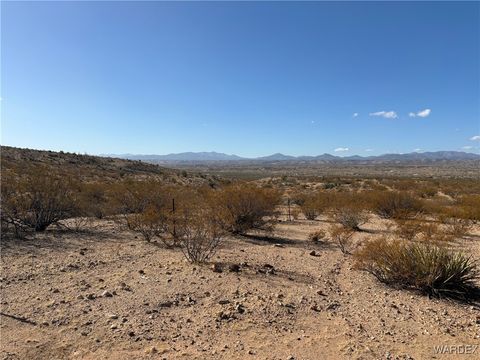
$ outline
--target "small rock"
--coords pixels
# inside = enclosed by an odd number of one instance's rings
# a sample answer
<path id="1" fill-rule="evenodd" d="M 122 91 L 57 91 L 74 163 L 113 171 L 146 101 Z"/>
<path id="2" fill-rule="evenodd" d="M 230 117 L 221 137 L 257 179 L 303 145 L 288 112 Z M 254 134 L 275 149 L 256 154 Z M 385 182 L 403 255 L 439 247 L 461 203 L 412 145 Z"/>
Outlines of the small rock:
<path id="1" fill-rule="evenodd" d="M 222 299 L 218 301 L 218 304 L 225 305 L 230 303 L 230 300 L 226 299 Z"/>
<path id="2" fill-rule="evenodd" d="M 312 256 L 317 256 L 317 252 L 316 254 L 315 250 L 313 250 L 308 254 Z"/>
<path id="3" fill-rule="evenodd" d="M 232 272 L 239 272 L 240 270 L 240 266 L 237 264 L 233 264 L 229 265 L 229 271 Z"/>
<path id="4" fill-rule="evenodd" d="M 153 354 L 158 352 L 158 351 L 155 347 L 152 347 L 145 349 L 145 353 L 148 354 Z"/>
<path id="5" fill-rule="evenodd" d="M 113 297 L 112 293 L 108 292 L 110 291 L 105 290 L 102 294 L 101 296 L 104 297 Z"/>
<path id="6" fill-rule="evenodd" d="M 217 273 L 221 273 L 223 270 L 221 265 L 217 263 L 213 263 L 211 267 L 212 271 Z"/>

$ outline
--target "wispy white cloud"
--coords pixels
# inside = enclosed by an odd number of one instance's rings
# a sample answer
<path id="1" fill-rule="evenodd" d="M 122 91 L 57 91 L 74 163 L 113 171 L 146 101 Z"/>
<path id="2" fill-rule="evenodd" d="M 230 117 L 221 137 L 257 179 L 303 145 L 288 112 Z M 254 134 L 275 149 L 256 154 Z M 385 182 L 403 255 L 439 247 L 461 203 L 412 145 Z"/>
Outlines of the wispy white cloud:
<path id="1" fill-rule="evenodd" d="M 473 146 L 463 146 L 462 149 L 465 150 L 469 150 L 473 148 Z"/>
<path id="2" fill-rule="evenodd" d="M 334 152 L 344 152 L 349 151 L 349 148 L 347 147 L 340 147 L 335 149 L 334 148 Z"/>
<path id="3" fill-rule="evenodd" d="M 472 141 L 480 141 L 480 135 L 476 135 L 474 136 L 473 136 L 469 139 Z"/>
<path id="4" fill-rule="evenodd" d="M 368 114 L 371 116 L 377 116 L 392 119 L 394 119 L 398 117 L 397 113 L 394 111 L 380 111 L 372 113 Z"/>
<path id="5" fill-rule="evenodd" d="M 415 150 L 414 148 L 414 152 L 421 152 L 424 150 L 420 148 L 416 148 Z"/>
<path id="6" fill-rule="evenodd" d="M 429 116 L 431 112 L 431 109 L 427 109 L 429 108 L 423 110 L 416 112 L 418 113 L 410 112 L 409 115 L 411 117 L 420 117 L 424 118 Z"/>
<path id="7" fill-rule="evenodd" d="M 355 112 L 356 113 L 353 113 L 352 117 L 355 117 L 353 118 L 358 117 L 359 113 Z"/>
<path id="8" fill-rule="evenodd" d="M 373 149 L 368 148 L 368 149 L 363 150 L 366 152 L 371 152 L 375 150 Z"/>
<path id="9" fill-rule="evenodd" d="M 431 109 L 427 109 L 429 108 L 425 109 L 421 111 L 417 112 L 417 116 L 424 118 L 425 117 L 429 116 L 431 112 Z"/>

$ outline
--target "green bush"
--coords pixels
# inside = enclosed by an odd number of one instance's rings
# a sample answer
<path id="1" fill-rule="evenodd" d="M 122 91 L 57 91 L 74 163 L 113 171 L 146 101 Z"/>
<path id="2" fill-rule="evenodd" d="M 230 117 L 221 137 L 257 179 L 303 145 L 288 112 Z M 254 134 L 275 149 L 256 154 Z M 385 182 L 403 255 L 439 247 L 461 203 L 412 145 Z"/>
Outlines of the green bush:
<path id="1" fill-rule="evenodd" d="M 412 243 L 398 240 L 390 241 L 383 239 L 377 239 L 367 243 L 363 248 L 355 253 L 356 267 L 372 274 L 380 281 L 394 287 L 415 289 L 431 296 L 459 298 L 466 299 L 478 294 L 477 282 L 479 278 L 479 273 L 476 262 L 466 255 L 449 251 L 447 248 L 426 243 Z"/>

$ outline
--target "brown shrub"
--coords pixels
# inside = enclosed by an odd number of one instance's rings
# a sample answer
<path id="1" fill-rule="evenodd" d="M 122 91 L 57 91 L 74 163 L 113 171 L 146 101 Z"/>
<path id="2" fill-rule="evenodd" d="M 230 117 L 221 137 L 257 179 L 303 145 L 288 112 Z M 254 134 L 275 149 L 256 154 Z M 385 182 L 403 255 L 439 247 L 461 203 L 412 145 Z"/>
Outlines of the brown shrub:
<path id="1" fill-rule="evenodd" d="M 333 215 L 334 220 L 341 224 L 345 228 L 354 231 L 361 231 L 360 226 L 364 224 L 368 221 L 368 217 L 367 213 L 362 210 L 355 207 L 350 207 L 344 206 L 334 210 Z"/>
<path id="2" fill-rule="evenodd" d="M 145 240 L 149 242 L 155 237 L 159 237 L 163 240 L 162 234 L 166 231 L 167 222 L 167 218 L 165 214 L 164 209 L 157 207 L 152 204 L 146 207 L 142 212 L 134 214 L 126 214 L 126 218 L 130 229 L 141 234 Z"/>
<path id="3" fill-rule="evenodd" d="M 232 233 L 242 234 L 251 229 L 255 229 L 272 230 L 275 223 L 277 214 L 275 209 L 276 205 L 280 203 L 280 194 L 276 190 L 261 188 L 247 184 L 237 184 L 228 186 L 218 191 L 211 199 L 217 206 L 224 229 Z"/>
<path id="4" fill-rule="evenodd" d="M 418 221 L 414 220 L 406 220 L 396 219 L 396 225 L 395 234 L 400 238 L 404 240 L 408 240 L 410 241 L 414 240 L 417 236 L 421 234 L 422 228 L 422 223 Z"/>
<path id="5" fill-rule="evenodd" d="M 215 254 L 221 241 L 224 231 L 222 227 L 222 223 L 215 208 L 196 208 L 184 210 L 177 219 L 176 226 L 176 236 L 185 257 L 189 262 L 196 263 L 204 263 Z"/>
<path id="6" fill-rule="evenodd" d="M 372 194 L 372 206 L 375 213 L 382 218 L 389 219 L 389 218 L 406 219 L 414 218 L 424 211 L 424 205 L 419 199 L 406 192 L 392 191 L 387 191 L 385 192 L 380 192 Z"/>
<path id="7" fill-rule="evenodd" d="M 440 220 L 444 225 L 446 232 L 454 237 L 459 238 L 463 237 L 468 234 L 468 232 L 472 229 L 473 225 L 473 221 L 467 218 L 458 217 L 444 216 L 440 216 Z"/>
<path id="8" fill-rule="evenodd" d="M 29 230 L 38 231 L 44 231 L 50 225 L 56 223 L 60 220 L 75 216 L 77 210 L 76 201 L 76 194 L 78 191 L 78 184 L 69 177 L 56 175 L 43 170 L 37 170 L 34 172 L 29 172 L 24 174 L 20 177 L 10 173 L 2 178 L 2 195 L 1 208 L 3 228 L 7 228 L 12 227 L 17 235 Z"/>
<path id="9" fill-rule="evenodd" d="M 330 236 L 332 241 L 336 243 L 339 247 L 343 254 L 350 254 L 351 252 L 352 241 L 352 237 L 354 233 L 351 229 L 340 226 L 333 225 L 330 229 Z"/>
<path id="10" fill-rule="evenodd" d="M 457 207 L 461 213 L 461 217 L 467 219 L 471 220 L 475 222 L 480 222 L 480 195 L 476 194 L 465 195 L 461 196 L 458 200 Z"/>

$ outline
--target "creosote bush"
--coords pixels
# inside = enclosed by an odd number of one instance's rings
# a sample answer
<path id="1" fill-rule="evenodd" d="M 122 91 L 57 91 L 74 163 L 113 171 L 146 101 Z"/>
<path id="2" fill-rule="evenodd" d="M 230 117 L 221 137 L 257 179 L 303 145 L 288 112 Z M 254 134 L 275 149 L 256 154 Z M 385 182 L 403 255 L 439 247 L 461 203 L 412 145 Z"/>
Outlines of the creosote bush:
<path id="1" fill-rule="evenodd" d="M 352 237 L 354 233 L 353 229 L 346 228 L 342 226 L 336 225 L 332 225 L 330 228 L 330 237 L 332 241 L 338 245 L 343 254 L 350 254 L 352 245 Z"/>
<path id="2" fill-rule="evenodd" d="M 328 209 L 331 203 L 332 197 L 330 194 L 317 192 L 317 193 L 304 194 L 298 195 L 300 208 L 302 212 L 307 220 L 314 220 L 320 215 Z"/>
<path id="3" fill-rule="evenodd" d="M 186 209 L 181 212 L 176 221 L 176 238 L 185 257 L 189 262 L 196 263 L 203 263 L 207 261 L 215 254 L 225 233 L 222 227 L 222 223 L 215 208 L 215 207 L 195 207 L 192 209 Z"/>
<path id="4" fill-rule="evenodd" d="M 243 234 L 252 229 L 258 229 L 271 231 L 276 221 L 277 212 L 276 207 L 280 202 L 280 193 L 274 189 L 261 188 L 247 184 L 236 184 L 227 186 L 216 193 L 210 200 L 218 205 L 219 217 L 225 230 L 232 233 L 239 234 Z"/>
<path id="5" fill-rule="evenodd" d="M 333 219 L 339 223 L 345 228 L 349 230 L 356 231 L 361 231 L 360 226 L 364 224 L 368 221 L 368 216 L 365 211 L 352 206 L 352 207 L 343 206 L 334 210 L 333 215 Z"/>
<path id="6" fill-rule="evenodd" d="M 418 221 L 414 220 L 404 220 L 396 219 L 396 226 L 395 233 L 400 239 L 407 240 L 411 241 L 417 238 L 421 234 L 422 228 L 422 223 Z"/>
<path id="7" fill-rule="evenodd" d="M 469 257 L 460 253 L 451 252 L 447 248 L 429 243 L 414 243 L 397 240 L 388 240 L 383 237 L 366 243 L 364 247 L 355 253 L 356 267 L 372 274 L 380 281 L 394 287 L 418 290 L 431 296 L 442 297 L 449 297 L 466 299 L 479 293 L 476 285 L 479 275 L 477 264 Z"/>
<path id="8" fill-rule="evenodd" d="M 404 191 L 386 191 L 382 192 L 376 192 L 371 194 L 371 198 L 373 210 L 376 214 L 382 218 L 388 219 L 392 218 L 401 219 L 409 219 L 414 218 L 424 211 L 424 206 L 421 200 Z"/>
<path id="9" fill-rule="evenodd" d="M 38 170 L 36 171 L 27 173 L 20 177 L 9 174 L 2 179 L 2 196 L 1 207 L 2 229 L 13 228 L 16 235 L 20 236 L 24 233 L 30 231 L 36 231 L 40 232 L 46 230 L 49 225 L 57 223 L 58 221 L 77 215 L 77 209 L 76 194 L 78 191 L 78 184 L 68 177 L 50 173 L 44 170 Z"/>

